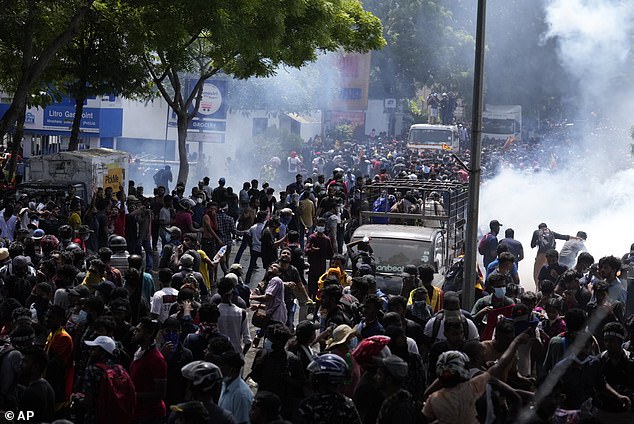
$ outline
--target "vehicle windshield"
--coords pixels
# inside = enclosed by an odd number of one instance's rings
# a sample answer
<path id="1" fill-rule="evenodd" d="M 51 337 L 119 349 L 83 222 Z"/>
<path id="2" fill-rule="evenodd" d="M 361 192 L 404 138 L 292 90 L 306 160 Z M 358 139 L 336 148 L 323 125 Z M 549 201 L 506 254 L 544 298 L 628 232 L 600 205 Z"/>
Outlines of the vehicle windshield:
<path id="1" fill-rule="evenodd" d="M 491 134 L 515 134 L 516 122 L 514 119 L 499 119 L 483 118 L 482 120 L 483 132 Z"/>
<path id="2" fill-rule="evenodd" d="M 376 265 L 377 272 L 382 273 L 401 273 L 406 265 L 411 264 L 418 266 L 426 263 L 430 263 L 433 259 L 430 242 L 411 240 L 379 238 L 373 237 L 370 243 L 373 249 Z"/>
<path id="3" fill-rule="evenodd" d="M 452 144 L 452 131 L 448 129 L 411 129 L 409 136 L 409 144 Z"/>

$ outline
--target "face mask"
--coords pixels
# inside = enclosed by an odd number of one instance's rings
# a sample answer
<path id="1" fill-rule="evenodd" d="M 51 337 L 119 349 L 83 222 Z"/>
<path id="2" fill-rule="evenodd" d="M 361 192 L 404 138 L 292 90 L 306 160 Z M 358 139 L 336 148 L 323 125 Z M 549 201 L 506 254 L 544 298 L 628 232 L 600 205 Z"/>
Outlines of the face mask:
<path id="1" fill-rule="evenodd" d="M 78 316 L 78 324 L 80 323 L 84 323 L 87 321 L 88 317 L 88 315 L 86 311 L 82 309 L 79 313 Z"/>
<path id="2" fill-rule="evenodd" d="M 324 233 L 325 231 L 325 227 L 323 226 L 317 226 L 316 228 L 316 232 L 320 233 Z"/>
<path id="3" fill-rule="evenodd" d="M 203 199 L 201 198 L 197 198 L 197 202 L 198 204 L 202 204 L 203 203 Z"/>
<path id="4" fill-rule="evenodd" d="M 497 287 L 495 288 L 494 289 L 495 297 L 500 298 L 504 297 L 506 293 L 506 287 Z"/>

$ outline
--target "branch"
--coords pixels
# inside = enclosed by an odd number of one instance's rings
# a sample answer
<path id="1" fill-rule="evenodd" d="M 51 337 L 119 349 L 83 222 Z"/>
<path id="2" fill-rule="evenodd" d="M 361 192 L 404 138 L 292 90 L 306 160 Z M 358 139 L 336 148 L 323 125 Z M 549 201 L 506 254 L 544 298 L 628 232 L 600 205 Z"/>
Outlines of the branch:
<path id="1" fill-rule="evenodd" d="M 175 106 L 175 101 L 173 101 L 163 86 L 162 79 L 160 81 L 157 77 L 153 69 L 147 58 L 144 55 L 143 60 L 146 68 L 150 74 L 158 89 L 162 96 L 173 110 L 176 110 Z M 167 73 L 167 69 L 165 72 Z M 161 77 L 164 78 L 165 76 Z"/>
<path id="2" fill-rule="evenodd" d="M 92 6 L 95 0 L 86 0 L 84 5 L 71 19 L 67 28 L 52 41 L 44 51 L 40 54 L 38 59 L 28 75 L 31 83 L 35 82 L 40 77 L 46 66 L 54 57 L 58 50 L 68 42 L 74 35 L 77 31 L 81 22 Z"/>

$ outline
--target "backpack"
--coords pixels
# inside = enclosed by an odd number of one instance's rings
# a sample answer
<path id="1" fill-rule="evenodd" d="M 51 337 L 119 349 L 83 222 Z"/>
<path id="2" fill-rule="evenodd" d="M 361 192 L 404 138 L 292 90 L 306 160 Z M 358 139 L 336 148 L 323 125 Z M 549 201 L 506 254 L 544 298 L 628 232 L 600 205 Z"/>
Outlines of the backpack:
<path id="1" fill-rule="evenodd" d="M 444 317 L 444 310 L 437 313 L 432 326 L 431 342 L 434 343 L 438 334 L 442 320 Z M 461 314 L 460 318 L 462 323 L 463 328 L 463 332 L 465 339 L 468 339 L 469 331 L 469 327 L 467 319 Z"/>
<path id="2" fill-rule="evenodd" d="M 555 237 L 553 233 L 550 229 L 546 228 L 538 229 L 538 237 L 537 244 L 540 250 L 546 250 L 555 248 Z"/>
<path id="3" fill-rule="evenodd" d="M 196 301 L 200 301 L 200 290 L 198 280 L 197 280 L 193 271 L 189 271 L 183 279 L 179 290 L 186 288 L 192 289 L 195 292 L 194 297 Z"/>
<path id="4" fill-rule="evenodd" d="M 486 252 L 486 246 L 488 242 L 493 235 L 490 233 L 488 233 L 484 236 L 483 236 L 478 245 L 478 253 L 482 254 L 483 256 Z"/>
<path id="5" fill-rule="evenodd" d="M 128 424 L 132 422 L 136 400 L 135 388 L 131 378 L 124 368 L 117 363 L 112 366 L 108 366 L 104 364 L 96 364 L 104 373 L 99 383 L 96 410 L 96 424 L 117 422 L 116 423 Z"/>

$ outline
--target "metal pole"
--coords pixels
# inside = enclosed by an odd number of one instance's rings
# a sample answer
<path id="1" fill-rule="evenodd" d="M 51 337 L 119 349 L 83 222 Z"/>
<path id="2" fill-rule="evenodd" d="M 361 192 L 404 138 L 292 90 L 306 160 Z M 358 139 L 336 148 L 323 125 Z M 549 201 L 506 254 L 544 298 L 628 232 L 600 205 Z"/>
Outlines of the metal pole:
<path id="1" fill-rule="evenodd" d="M 483 80 L 484 66 L 485 38 L 486 0 L 478 0 L 477 23 L 476 34 L 473 95 L 472 119 L 471 156 L 469 175 L 469 192 L 467 218 L 467 228 L 464 265 L 464 274 L 462 300 L 462 308 L 471 309 L 474 303 L 474 283 L 477 277 L 476 269 L 477 263 L 477 238 L 479 199 L 479 191 L 481 172 L 481 148 Z"/>

